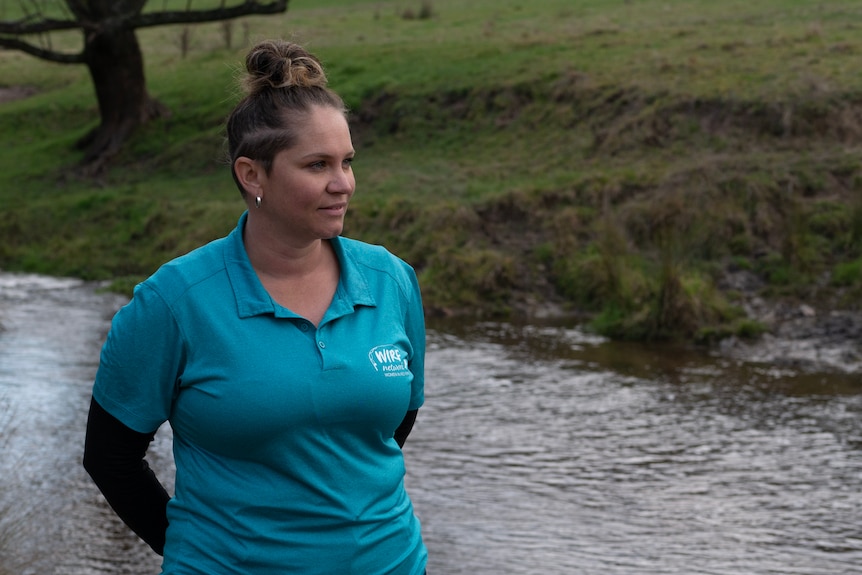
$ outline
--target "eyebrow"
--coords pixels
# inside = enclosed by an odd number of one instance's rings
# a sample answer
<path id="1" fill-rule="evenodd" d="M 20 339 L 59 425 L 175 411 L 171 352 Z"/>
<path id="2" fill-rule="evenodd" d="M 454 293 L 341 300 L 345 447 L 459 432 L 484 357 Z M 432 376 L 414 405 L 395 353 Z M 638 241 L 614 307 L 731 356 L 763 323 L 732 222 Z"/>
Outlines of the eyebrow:
<path id="1" fill-rule="evenodd" d="M 305 160 L 315 158 L 331 158 L 350 157 L 355 156 L 356 152 L 353 149 L 343 155 L 333 154 L 326 152 L 312 152 L 304 155 L 300 157 L 301 160 Z"/>

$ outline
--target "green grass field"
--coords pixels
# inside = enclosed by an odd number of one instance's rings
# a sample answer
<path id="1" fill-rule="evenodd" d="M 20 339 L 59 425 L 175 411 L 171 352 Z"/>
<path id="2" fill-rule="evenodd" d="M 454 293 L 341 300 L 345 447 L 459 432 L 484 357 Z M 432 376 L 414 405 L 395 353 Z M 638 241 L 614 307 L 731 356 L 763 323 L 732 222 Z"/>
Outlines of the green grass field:
<path id="1" fill-rule="evenodd" d="M 747 270 L 765 281 L 761 296 L 805 299 L 832 306 L 857 307 L 862 288 L 862 73 L 862 7 L 851 1 L 564 0 L 292 1 L 286 15 L 243 19 L 232 23 L 140 30 L 150 90 L 173 114 L 142 129 L 99 180 L 76 178 L 74 142 L 97 123 L 97 108 L 85 68 L 49 64 L 16 52 L 0 51 L 0 87 L 31 86 L 39 92 L 30 98 L 0 104 L 0 264 L 1 268 L 115 281 L 116 289 L 127 289 L 166 260 L 231 230 L 243 207 L 222 157 L 221 123 L 237 97 L 233 80 L 248 44 L 276 35 L 302 42 L 323 59 L 332 83 L 352 107 L 358 186 L 345 233 L 385 245 L 418 267 L 429 312 L 512 316 L 553 301 L 590 316 L 596 329 L 619 338 L 687 337 L 704 339 L 759 331 L 739 310 L 741 294 L 722 286 L 727 270 Z M 78 36 L 56 37 L 54 46 L 77 47 Z"/>

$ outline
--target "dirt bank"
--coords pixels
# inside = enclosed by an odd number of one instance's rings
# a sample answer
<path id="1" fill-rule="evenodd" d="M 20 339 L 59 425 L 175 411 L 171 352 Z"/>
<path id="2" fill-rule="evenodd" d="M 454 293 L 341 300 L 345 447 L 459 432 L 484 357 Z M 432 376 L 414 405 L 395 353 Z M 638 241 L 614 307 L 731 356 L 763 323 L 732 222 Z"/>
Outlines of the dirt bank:
<path id="1" fill-rule="evenodd" d="M 753 274 L 739 273 L 732 277 L 727 280 L 737 288 L 742 288 L 747 295 L 743 306 L 748 316 L 762 323 L 768 330 L 759 339 L 752 341 L 731 337 L 724 340 L 717 346 L 717 353 L 742 360 L 768 363 L 780 368 L 784 367 L 796 370 L 853 373 L 862 373 L 862 312 L 834 309 L 827 304 L 788 299 L 768 300 L 756 294 L 761 284 Z"/>
<path id="2" fill-rule="evenodd" d="M 0 87 L 0 104 L 26 98 L 36 94 L 37 90 L 33 87 L 27 86 L 10 86 L 6 87 Z"/>

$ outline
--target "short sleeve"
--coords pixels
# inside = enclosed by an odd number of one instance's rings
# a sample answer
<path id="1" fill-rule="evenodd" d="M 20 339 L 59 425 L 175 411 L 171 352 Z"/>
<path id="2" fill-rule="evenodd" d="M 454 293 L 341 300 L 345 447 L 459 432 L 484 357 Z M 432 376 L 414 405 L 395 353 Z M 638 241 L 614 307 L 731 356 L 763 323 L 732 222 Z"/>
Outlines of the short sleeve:
<path id="1" fill-rule="evenodd" d="M 424 371 L 426 346 L 426 333 L 424 312 L 419 284 L 415 273 L 411 267 L 409 275 L 411 284 L 410 289 L 411 298 L 408 302 L 407 312 L 405 320 L 405 330 L 413 349 L 413 354 L 408 366 L 413 376 L 411 395 L 409 410 L 418 409 L 424 402 L 424 387 L 425 375 Z"/>
<path id="2" fill-rule="evenodd" d="M 93 391 L 94 398 L 104 409 L 133 430 L 144 433 L 154 431 L 169 418 L 181 374 L 185 354 L 182 333 L 169 307 L 159 294 L 145 283 L 138 286 L 131 301 L 116 313 L 102 351 Z"/>

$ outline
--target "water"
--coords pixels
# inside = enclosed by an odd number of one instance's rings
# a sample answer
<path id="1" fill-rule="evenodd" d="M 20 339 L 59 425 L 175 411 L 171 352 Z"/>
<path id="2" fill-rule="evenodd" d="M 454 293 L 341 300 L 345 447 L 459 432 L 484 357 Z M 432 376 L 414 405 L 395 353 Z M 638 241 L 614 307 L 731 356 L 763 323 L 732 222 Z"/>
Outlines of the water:
<path id="1" fill-rule="evenodd" d="M 94 286 L 75 280 L 46 278 L 41 276 L 0 274 L 0 438 L 0 573 L 13 575 L 89 574 L 114 573 L 132 574 L 157 573 L 158 562 L 120 525 L 84 473 L 81 463 L 86 413 L 99 350 L 113 314 L 122 301 L 116 296 L 95 293 Z"/>
<path id="2" fill-rule="evenodd" d="M 450 574 L 470 573 L 767 574 L 817 574 L 862 573 L 862 420 L 862 384 L 852 377 L 777 373 L 768 366 L 739 365 L 678 349 L 602 344 L 572 329 L 489 325 L 453 335 L 433 333 L 429 369 L 434 381 L 417 435 L 409 446 L 414 496 L 430 511 L 425 518 L 426 539 L 433 550 L 432 571 Z"/>
<path id="3" fill-rule="evenodd" d="M 695 574 L 862 574 L 862 379 L 857 372 L 800 373 L 766 364 L 744 363 L 681 348 L 611 344 L 569 327 L 492 324 L 435 324 L 429 332 L 427 403 L 405 448 L 408 487 L 422 521 L 432 575 Z M 0 568 L 15 564 L 9 573 L 82 575 L 158 573 L 158 558 L 126 531 L 103 502 L 80 466 L 86 410 L 99 350 L 112 314 L 123 301 L 78 281 L 0 274 L 0 489 Z M 161 432 L 151 450 L 152 464 L 170 485 L 170 434 Z"/>

